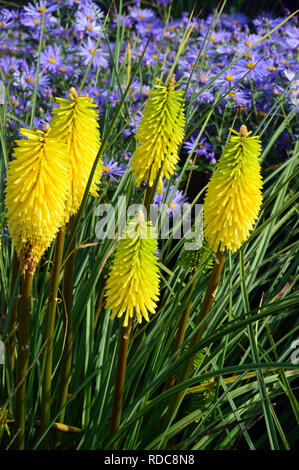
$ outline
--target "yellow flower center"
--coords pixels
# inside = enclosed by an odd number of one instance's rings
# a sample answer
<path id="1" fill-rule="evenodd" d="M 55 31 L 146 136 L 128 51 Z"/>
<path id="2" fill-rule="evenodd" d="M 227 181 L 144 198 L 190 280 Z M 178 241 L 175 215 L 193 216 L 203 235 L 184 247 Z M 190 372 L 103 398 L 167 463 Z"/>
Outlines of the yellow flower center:
<path id="1" fill-rule="evenodd" d="M 40 7 L 42 6 L 38 7 L 38 11 L 41 13 L 43 13 L 47 10 L 46 9 L 45 7 Z"/>
<path id="2" fill-rule="evenodd" d="M 200 77 L 203 82 L 207 82 L 207 77 L 205 75 L 201 75 L 201 77 Z"/>
<path id="3" fill-rule="evenodd" d="M 248 62 L 246 66 L 248 69 L 253 69 L 255 66 L 255 64 L 251 62 Z"/>
<path id="4" fill-rule="evenodd" d="M 276 67 L 270 66 L 268 67 L 268 71 L 270 71 L 271 72 L 276 70 Z"/>
<path id="5" fill-rule="evenodd" d="M 245 44 L 248 48 L 251 44 L 251 42 L 247 40 L 245 43 Z"/>
<path id="6" fill-rule="evenodd" d="M 169 205 L 170 208 L 175 209 L 177 205 L 175 202 L 170 202 Z"/>
<path id="7" fill-rule="evenodd" d="M 102 171 L 105 173 L 110 173 L 111 172 L 111 168 L 106 166 L 102 166 Z"/>
<path id="8" fill-rule="evenodd" d="M 33 23 L 37 25 L 40 24 L 40 20 L 36 19 L 32 21 L 34 22 Z"/>
<path id="9" fill-rule="evenodd" d="M 93 21 L 93 17 L 91 15 L 87 15 L 86 18 L 88 20 L 92 22 Z"/>
<path id="10" fill-rule="evenodd" d="M 214 41 L 215 40 L 215 36 L 213 34 L 210 38 L 211 41 Z"/>
<path id="11" fill-rule="evenodd" d="M 233 81 L 234 77 L 231 75 L 227 75 L 225 78 L 226 80 L 230 82 Z"/>
<path id="12" fill-rule="evenodd" d="M 152 55 L 152 58 L 155 60 L 157 60 L 158 56 L 156 55 Z"/>
<path id="13" fill-rule="evenodd" d="M 92 32 L 93 30 L 93 29 L 92 25 L 89 24 L 85 26 L 85 29 L 88 31 Z"/>
<path id="14" fill-rule="evenodd" d="M 89 51 L 91 54 L 94 54 L 94 49 L 91 48 Z"/>
<path id="15" fill-rule="evenodd" d="M 25 79 L 26 82 L 31 85 L 34 84 L 35 80 L 34 77 L 33 77 L 30 75 L 28 75 Z"/>
<path id="16" fill-rule="evenodd" d="M 228 94 L 230 95 L 228 96 L 235 97 L 235 92 L 234 91 L 230 91 Z"/>
<path id="17" fill-rule="evenodd" d="M 60 67 L 59 70 L 63 73 L 67 71 L 66 67 Z"/>
<path id="18" fill-rule="evenodd" d="M 140 13 L 139 16 L 139 18 L 143 19 L 144 17 L 145 19 L 145 15 L 142 13 Z"/>
<path id="19" fill-rule="evenodd" d="M 52 56 L 48 59 L 49 64 L 50 63 L 55 64 L 56 62 L 55 58 Z"/>

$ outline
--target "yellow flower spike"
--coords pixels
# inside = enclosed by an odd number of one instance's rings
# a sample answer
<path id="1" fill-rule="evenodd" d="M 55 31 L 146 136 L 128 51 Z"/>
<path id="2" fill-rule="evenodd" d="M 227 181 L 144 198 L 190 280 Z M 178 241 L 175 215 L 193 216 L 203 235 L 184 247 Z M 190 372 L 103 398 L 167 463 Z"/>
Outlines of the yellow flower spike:
<path id="1" fill-rule="evenodd" d="M 33 274 L 42 255 L 51 243 L 64 221 L 65 215 L 65 205 L 70 183 L 70 170 L 66 153 L 66 146 L 64 142 L 52 138 L 49 133 L 50 127 L 46 124 L 42 131 L 38 130 L 20 129 L 21 134 L 28 138 L 24 140 L 17 140 L 13 155 L 15 159 L 9 162 L 9 166 L 7 174 L 7 183 L 5 191 L 5 202 L 7 211 L 8 227 L 21 262 L 23 274 L 27 271 Z"/>
<path id="2" fill-rule="evenodd" d="M 136 183 L 138 187 L 144 181 L 148 182 L 149 187 L 153 186 L 160 169 L 162 167 L 156 191 L 161 192 L 163 187 L 162 181 L 163 177 L 169 178 L 174 173 L 176 165 L 179 159 L 177 152 L 183 140 L 185 123 L 183 91 L 175 89 L 176 85 L 174 76 L 172 76 L 168 83 L 164 84 L 160 79 L 156 78 L 156 82 L 147 102 L 145 106 L 143 115 L 136 133 L 136 140 L 139 145 L 133 155 L 131 167 L 133 173 L 136 177 Z"/>
<path id="3" fill-rule="evenodd" d="M 216 168 L 208 185 L 203 207 L 204 225 L 205 235 L 211 247 L 215 252 L 229 250 L 235 252 L 248 237 L 258 216 L 262 201 L 262 179 L 260 171 L 259 156 L 261 152 L 259 136 L 250 136 L 251 132 L 248 132 L 246 126 L 242 125 L 239 133 L 233 130 L 231 135 L 224 148 Z"/>
<path id="4" fill-rule="evenodd" d="M 100 135 L 97 117 L 97 105 L 93 103 L 93 99 L 86 95 L 78 96 L 75 89 L 71 88 L 69 93 L 70 99 L 55 98 L 59 106 L 52 111 L 54 115 L 51 121 L 51 136 L 65 141 L 71 169 L 71 186 L 69 196 L 67 203 L 67 211 L 68 217 L 76 214 L 79 209 L 91 171 L 94 162 L 100 147 Z M 97 192 L 102 172 L 101 166 L 102 162 L 100 159 L 91 185 L 90 192 L 94 197 L 98 196 Z"/>
<path id="5" fill-rule="evenodd" d="M 149 322 L 149 312 L 154 314 L 156 310 L 156 303 L 159 298 L 159 273 L 157 252 L 158 248 L 156 233 L 151 223 L 144 220 L 143 213 L 139 211 L 137 219 L 131 221 L 127 224 L 126 231 L 126 238 L 120 239 L 116 251 L 113 263 L 106 286 L 106 308 L 112 311 L 111 319 L 124 316 L 123 326 L 127 327 L 129 318 L 133 318 L 135 312 L 139 323 L 142 323 L 142 317 Z"/>

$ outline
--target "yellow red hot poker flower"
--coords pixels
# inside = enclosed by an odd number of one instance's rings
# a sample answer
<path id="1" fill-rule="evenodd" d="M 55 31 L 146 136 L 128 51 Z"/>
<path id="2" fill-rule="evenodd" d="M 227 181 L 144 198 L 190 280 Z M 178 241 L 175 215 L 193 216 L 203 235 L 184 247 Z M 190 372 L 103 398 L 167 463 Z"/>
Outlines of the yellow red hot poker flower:
<path id="1" fill-rule="evenodd" d="M 70 185 L 70 172 L 65 143 L 49 136 L 50 127 L 46 124 L 42 131 L 36 130 L 20 129 L 21 134 L 28 138 L 24 140 L 16 140 L 17 145 L 13 154 L 14 160 L 10 161 L 8 169 L 5 202 L 7 211 L 8 227 L 21 263 L 23 274 L 27 271 L 32 274 L 44 251 L 48 248 L 64 221 L 65 213 L 65 205 Z"/>
<path id="2" fill-rule="evenodd" d="M 163 186 L 162 180 L 165 176 L 168 180 L 174 172 L 179 158 L 178 153 L 178 149 L 183 140 L 185 123 L 183 91 L 177 90 L 174 76 L 165 84 L 157 78 L 153 89 L 145 106 L 143 116 L 141 119 L 136 135 L 138 146 L 132 158 L 131 170 L 136 177 L 136 182 L 138 186 L 144 181 L 148 182 L 149 188 L 153 186 L 160 169 L 162 167 L 157 187 L 157 191 L 161 193 Z"/>
<path id="3" fill-rule="evenodd" d="M 126 238 L 120 239 L 116 251 L 112 266 L 106 286 L 106 308 L 112 311 L 112 318 L 124 316 L 123 326 L 127 327 L 129 318 L 133 318 L 135 312 L 139 324 L 142 320 L 142 317 L 149 322 L 149 312 L 154 314 L 156 310 L 156 303 L 159 297 L 159 273 L 157 252 L 158 250 L 157 237 L 151 222 L 146 222 L 140 212 L 138 218 L 129 222 L 126 229 Z"/>
<path id="4" fill-rule="evenodd" d="M 242 125 L 239 133 L 233 130 L 231 135 L 226 144 L 208 186 L 203 208 L 205 235 L 211 247 L 215 252 L 229 250 L 235 252 L 248 237 L 250 232 L 253 228 L 259 213 L 262 201 L 262 181 L 259 157 L 261 150 L 259 136 L 250 136 L 251 132 L 248 132 L 246 126 Z"/>
<path id="5" fill-rule="evenodd" d="M 69 216 L 75 215 L 79 209 L 92 168 L 100 147 L 100 135 L 97 112 L 97 105 L 93 103 L 93 99 L 86 95 L 78 96 L 75 89 L 71 88 L 69 93 L 70 99 L 55 98 L 58 104 L 58 108 L 53 108 L 52 112 L 54 115 L 51 121 L 51 136 L 62 140 L 66 143 L 68 156 L 71 170 L 71 185 L 69 195 L 67 202 L 67 223 Z M 90 188 L 90 193 L 96 197 L 102 171 L 101 165 L 102 161 L 100 160 Z"/>

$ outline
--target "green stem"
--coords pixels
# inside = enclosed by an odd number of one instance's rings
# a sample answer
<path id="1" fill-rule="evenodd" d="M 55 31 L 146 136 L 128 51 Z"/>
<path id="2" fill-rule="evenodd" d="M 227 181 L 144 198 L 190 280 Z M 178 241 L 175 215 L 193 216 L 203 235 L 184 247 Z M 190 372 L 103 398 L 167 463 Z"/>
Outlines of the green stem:
<path id="1" fill-rule="evenodd" d="M 189 302 L 180 319 L 180 323 L 179 324 L 177 333 L 175 338 L 173 351 L 176 352 L 184 342 L 185 336 L 186 331 L 192 305 L 192 302 Z M 166 383 L 166 390 L 174 386 L 176 382 L 176 373 L 174 372 Z M 194 279 L 190 287 L 187 296 L 189 298 L 196 284 L 197 279 Z M 178 351 L 175 357 L 174 362 L 178 360 L 181 355 L 181 351 Z M 192 276 L 190 276 L 191 281 Z"/>
<path id="2" fill-rule="evenodd" d="M 129 319 L 127 327 L 123 327 L 121 337 L 118 355 L 118 359 L 115 382 L 114 394 L 112 414 L 110 434 L 110 438 L 115 435 L 119 428 L 121 417 L 122 406 L 124 385 L 127 360 L 128 349 L 130 334 L 133 320 Z M 112 448 L 117 449 L 117 442 L 115 442 Z"/>
<path id="3" fill-rule="evenodd" d="M 53 269 L 50 287 L 48 308 L 47 312 L 45 333 L 46 343 L 46 351 L 42 388 L 41 420 L 41 432 L 45 431 L 50 421 L 51 415 L 51 390 L 52 374 L 53 352 L 53 344 L 55 320 L 55 316 L 57 304 L 59 282 L 59 278 L 62 261 L 65 236 L 65 229 L 63 226 L 57 235 L 53 265 Z M 47 436 L 42 443 L 42 448 L 47 448 L 48 444 Z"/>
<path id="4" fill-rule="evenodd" d="M 201 339 L 205 329 L 207 316 L 210 310 L 216 294 L 218 283 L 220 278 L 224 263 L 225 259 L 225 252 L 218 252 L 216 256 L 213 268 L 209 280 L 205 296 L 203 303 L 201 307 L 200 314 L 197 320 L 195 327 L 201 323 L 201 325 L 196 334 L 195 334 L 191 343 L 191 347 L 197 344 Z M 185 392 L 183 390 L 175 396 L 172 404 L 169 410 L 168 415 L 169 421 L 177 410 Z M 193 367 L 194 355 L 191 355 L 188 360 L 186 364 L 181 378 L 181 382 L 184 382 L 190 375 Z"/>
<path id="5" fill-rule="evenodd" d="M 18 304 L 18 298 L 16 294 L 15 296 L 12 313 L 9 326 L 8 333 L 9 339 L 7 349 L 7 353 L 10 357 L 11 369 L 14 370 L 15 360 L 15 355 L 16 333 L 17 318 Z M 16 252 L 14 252 L 12 270 L 12 274 L 10 292 L 10 294 L 12 297 L 16 281 L 18 277 L 19 267 L 19 263 L 18 258 Z"/>
<path id="6" fill-rule="evenodd" d="M 153 188 L 148 185 L 150 184 L 147 184 L 146 189 L 144 200 L 144 206 L 148 211 L 149 204 L 151 200 L 151 196 L 152 194 Z"/>
<path id="7" fill-rule="evenodd" d="M 112 413 L 110 433 L 110 438 L 112 438 L 117 432 L 119 428 L 120 424 L 122 408 L 123 395 L 125 379 L 126 368 L 129 342 L 131 329 L 132 329 L 132 320 L 133 319 L 129 318 L 127 326 L 122 328 L 122 332 L 120 342 L 118 354 L 118 360 L 116 373 L 114 393 Z M 146 191 L 144 201 L 144 205 L 147 212 L 149 205 L 151 199 L 152 189 L 147 182 Z M 113 449 L 116 449 L 118 444 L 116 440 L 113 445 Z"/>
<path id="8" fill-rule="evenodd" d="M 97 303 L 96 308 L 94 322 L 94 332 L 95 332 L 100 314 L 103 307 L 103 301 L 105 290 L 105 286 L 102 286 L 100 292 Z"/>
<path id="9" fill-rule="evenodd" d="M 26 271 L 22 279 L 21 302 L 19 323 L 18 332 L 18 356 L 17 361 L 16 390 L 16 415 L 15 419 L 16 429 L 16 438 L 14 444 L 16 450 L 23 450 L 25 447 L 25 430 L 26 408 L 26 380 L 29 362 L 29 330 L 30 326 L 31 304 L 32 288 L 33 274 Z"/>
<path id="10" fill-rule="evenodd" d="M 66 403 L 70 380 L 70 375 L 72 359 L 73 336 L 72 319 L 73 291 L 73 274 L 75 258 L 75 252 L 76 240 L 73 236 L 70 248 L 70 254 L 65 266 L 63 281 L 63 295 L 65 310 L 64 324 L 65 342 L 62 358 L 62 364 L 61 377 L 58 400 L 58 410 L 62 408 Z M 59 417 L 59 422 L 64 422 L 65 407 Z M 72 230 L 74 221 L 73 217 L 70 222 L 70 231 Z"/>

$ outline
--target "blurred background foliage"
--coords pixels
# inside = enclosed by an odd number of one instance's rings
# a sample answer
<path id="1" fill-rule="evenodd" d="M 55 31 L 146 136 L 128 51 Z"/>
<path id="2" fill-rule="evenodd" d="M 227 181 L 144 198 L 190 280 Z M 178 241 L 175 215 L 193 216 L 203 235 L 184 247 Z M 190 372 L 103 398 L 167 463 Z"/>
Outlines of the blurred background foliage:
<path id="1" fill-rule="evenodd" d="M 239 0 L 227 0 L 224 10 L 227 14 L 236 13 L 245 13 L 248 17 L 253 18 L 264 12 L 271 13 L 275 16 L 286 15 L 286 9 L 292 12 L 296 7 L 296 2 L 293 0 Z M 212 12 L 216 8 L 218 4 L 221 4 L 221 0 L 202 0 L 198 1 L 190 0 L 172 0 L 172 16 L 175 18 L 179 18 L 182 14 L 182 12 L 191 12 L 193 7 L 195 7 L 195 15 L 201 13 L 201 17 L 205 17 Z M 23 1 L 17 0 L 12 1 L 0 0 L 0 6 L 15 8 L 20 8 L 29 3 L 34 3 L 35 0 L 27 0 Z M 120 0 L 94 0 L 94 3 L 108 9 L 111 4 L 115 7 L 119 8 Z M 157 0 L 141 0 L 140 3 L 143 8 L 152 8 L 160 2 Z M 136 0 L 125 0 L 121 2 L 125 6 L 136 5 Z"/>

